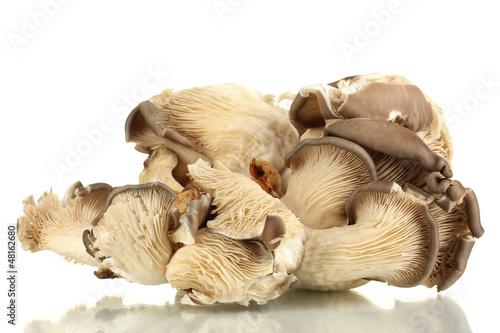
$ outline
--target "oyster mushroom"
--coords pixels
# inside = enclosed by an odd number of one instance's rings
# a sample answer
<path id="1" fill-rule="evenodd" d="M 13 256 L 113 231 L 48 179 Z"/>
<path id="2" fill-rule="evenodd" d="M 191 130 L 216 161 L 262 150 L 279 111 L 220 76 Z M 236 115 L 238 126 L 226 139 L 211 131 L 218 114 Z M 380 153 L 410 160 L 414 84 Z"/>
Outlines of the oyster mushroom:
<path id="1" fill-rule="evenodd" d="M 291 166 L 292 170 L 286 194 L 280 200 L 300 219 L 301 223 L 311 228 L 318 229 L 347 225 L 348 221 L 344 209 L 345 202 L 351 192 L 361 185 L 377 179 L 375 166 L 369 154 L 360 146 L 350 141 L 333 137 L 322 137 L 324 138 L 302 140 L 287 156 L 286 163 Z"/>
<path id="2" fill-rule="evenodd" d="M 411 82 L 402 76 L 380 73 L 347 77 L 329 84 L 321 84 L 305 87 L 300 90 L 290 108 L 290 118 L 296 123 L 304 127 L 309 128 L 325 125 L 325 120 L 334 119 L 370 118 L 399 123 L 413 131 L 425 130 L 431 123 L 433 119 L 433 107 L 419 88 Z"/>
<path id="3" fill-rule="evenodd" d="M 284 157 L 298 141 L 298 133 L 290 123 L 286 111 L 275 104 L 274 99 L 268 95 L 263 95 L 255 90 L 231 83 L 179 90 L 167 90 L 143 103 L 130 114 L 126 124 L 126 140 L 136 142 L 142 149 L 147 151 L 156 146 L 163 146 L 175 152 L 179 158 L 179 166 L 174 171 L 174 175 L 182 185 L 186 185 L 186 166 L 201 158 L 209 162 L 219 160 L 231 170 L 251 178 L 250 167 L 254 158 L 266 161 L 279 173 L 285 170 Z"/>
<path id="4" fill-rule="evenodd" d="M 406 192 L 398 184 L 382 181 L 375 181 L 361 186 L 350 195 L 346 204 L 346 214 L 350 222 L 347 226 L 319 230 L 305 227 L 307 239 L 304 256 L 300 266 L 294 273 L 298 279 L 294 287 L 323 290 L 339 290 L 361 285 L 367 280 L 383 281 L 399 287 L 411 287 L 426 281 L 432 272 L 438 251 L 438 234 L 436 221 L 429 212 L 427 203 L 414 195 Z"/>
<path id="5" fill-rule="evenodd" d="M 178 158 L 176 154 L 170 150 L 165 148 L 155 148 L 144 162 L 144 169 L 139 176 L 139 183 L 142 184 L 157 181 L 165 184 L 178 194 L 183 190 L 183 186 L 173 177 L 172 170 L 178 165 Z"/>
<path id="6" fill-rule="evenodd" d="M 352 119 L 329 123 L 325 128 L 325 132 L 329 135 L 343 138 L 354 142 L 368 149 L 380 152 L 398 159 L 410 159 L 418 161 L 426 171 L 438 171 L 447 178 L 451 178 L 453 175 L 448 163 L 443 157 L 433 153 L 427 145 L 416 135 L 410 130 L 396 124 L 387 121 L 367 119 Z"/>
<path id="7" fill-rule="evenodd" d="M 197 232 L 200 227 L 207 219 L 211 211 L 212 197 L 210 193 L 203 193 L 196 199 L 190 202 L 186 212 L 181 216 L 178 210 L 172 213 L 176 230 L 171 235 L 171 241 L 188 245 L 194 244 Z"/>
<path id="8" fill-rule="evenodd" d="M 25 215 L 19 218 L 17 222 L 18 237 L 23 249 L 33 252 L 44 250 L 50 250 L 60 255 L 69 262 L 80 263 L 97 267 L 98 262 L 86 252 L 81 236 L 83 231 L 90 226 L 95 217 L 99 215 L 105 205 L 107 197 L 113 188 L 109 184 L 100 183 L 92 184 L 85 187 L 78 181 L 69 187 L 62 201 L 52 191 L 44 193 L 36 203 L 32 195 L 23 201 Z"/>
<path id="9" fill-rule="evenodd" d="M 238 240 L 217 233 L 213 233 L 205 229 L 196 236 L 195 244 L 182 247 L 175 253 L 167 266 L 165 275 L 171 285 L 176 288 L 189 292 L 183 300 L 184 303 L 207 304 L 236 302 L 247 306 L 250 300 L 254 300 L 260 303 L 264 303 L 268 300 L 275 298 L 285 291 L 293 280 L 293 276 L 280 272 L 275 272 L 273 254 L 266 248 L 262 242 L 255 240 Z"/>
<path id="10" fill-rule="evenodd" d="M 164 275 L 166 266 L 174 251 L 168 236 L 169 231 L 173 225 L 173 219 L 171 214 L 177 195 L 167 186 L 158 182 L 138 185 L 128 185 L 116 188 L 109 196 L 102 212 L 92 223 L 92 230 L 87 230 L 83 236 L 88 252 L 96 258 L 100 263 L 96 276 L 101 278 L 118 277 L 123 277 L 132 282 L 150 285 L 160 284 L 167 282 Z"/>
<path id="11" fill-rule="evenodd" d="M 201 160 L 189 166 L 189 171 L 196 184 L 206 191 L 212 194 L 213 198 L 214 212 L 218 214 L 214 219 L 207 222 L 207 228 L 212 231 L 236 239 L 259 239 L 262 235 L 266 225 L 267 217 L 270 215 L 279 217 L 283 222 L 287 233 L 281 238 L 279 246 L 274 251 L 276 265 L 280 271 L 293 272 L 300 263 L 303 252 L 304 233 L 302 225 L 294 214 L 278 199 L 271 196 L 261 189 L 259 185 L 243 175 L 231 171 L 219 161 L 215 161 L 213 167 Z"/>
<path id="12" fill-rule="evenodd" d="M 439 203 L 435 200 L 429 204 L 430 213 L 434 216 L 438 226 L 439 242 L 439 252 L 432 273 L 424 284 L 428 287 L 437 286 L 439 291 L 447 289 L 455 283 L 461 276 L 465 270 L 467 263 L 476 239 L 482 236 L 484 231 L 480 221 L 479 207 L 476 196 L 472 190 L 468 188 L 464 188 L 460 185 L 463 190 L 460 198 L 455 198 L 456 200 L 453 205 L 449 210 L 443 210 Z M 426 194 L 430 197 L 433 198 L 430 194 Z"/>

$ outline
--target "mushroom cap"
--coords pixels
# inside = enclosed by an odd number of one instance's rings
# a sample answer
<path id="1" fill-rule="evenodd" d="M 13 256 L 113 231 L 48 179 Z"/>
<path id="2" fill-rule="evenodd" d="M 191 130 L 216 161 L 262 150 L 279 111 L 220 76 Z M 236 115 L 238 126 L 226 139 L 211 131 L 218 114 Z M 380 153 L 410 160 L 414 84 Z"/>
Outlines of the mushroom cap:
<path id="1" fill-rule="evenodd" d="M 177 165 L 179 160 L 176 154 L 171 150 L 164 148 L 158 148 L 152 150 L 152 151 L 144 163 L 144 169 L 139 176 L 139 183 L 142 184 L 157 181 L 165 184 L 175 192 L 180 193 L 184 187 L 173 177 L 172 172 Z"/>
<path id="2" fill-rule="evenodd" d="M 436 201 L 430 204 L 430 212 L 435 218 L 438 225 L 439 237 L 439 252 L 431 275 L 424 283 L 428 288 L 437 285 L 439 291 L 447 289 L 455 283 L 462 275 L 465 270 L 468 260 L 475 242 L 475 237 L 479 238 L 483 235 L 484 231 L 481 225 L 477 198 L 472 190 L 467 188 L 463 197 L 448 211 L 443 210 Z"/>
<path id="3" fill-rule="evenodd" d="M 432 272 L 438 249 L 437 223 L 429 213 L 427 203 L 411 193 L 405 191 L 398 185 L 391 182 L 375 181 L 361 186 L 351 194 L 346 203 L 346 213 L 351 223 L 346 226 L 319 230 L 306 227 L 307 242 L 302 263 L 294 273 L 298 280 L 295 287 L 324 290 L 336 290 L 340 286 L 361 284 L 363 279 L 369 280 L 384 281 L 391 285 L 402 287 L 414 286 L 426 280 Z"/>
<path id="4" fill-rule="evenodd" d="M 409 159 L 419 161 L 423 169 L 429 171 L 438 171 L 447 178 L 451 178 L 453 175 L 448 163 L 443 157 L 433 153 L 423 140 L 410 130 L 396 124 L 381 120 L 365 119 L 350 119 L 329 123 L 325 128 L 325 132 L 329 135 L 343 138 L 354 142 L 368 149 L 375 151 L 380 152 L 398 159 Z"/>
<path id="5" fill-rule="evenodd" d="M 300 90 L 290 108 L 290 116 L 293 122 L 308 128 L 325 125 L 327 119 L 352 118 L 363 118 L 378 119 L 398 123 L 414 131 L 425 130 L 433 120 L 433 109 L 431 103 L 418 87 L 405 78 L 397 75 L 380 73 L 365 75 L 351 76 L 329 84 L 319 84 L 305 87 Z"/>
<path id="6" fill-rule="evenodd" d="M 84 244 L 81 239 L 82 232 L 89 227 L 94 218 L 99 215 L 105 205 L 107 197 L 113 188 L 109 184 L 100 183 L 92 184 L 85 187 L 78 181 L 70 185 L 62 201 L 52 191 L 44 193 L 36 203 L 32 195 L 23 201 L 25 215 L 19 218 L 17 224 L 18 237 L 23 249 L 33 252 L 44 250 L 50 250 L 60 255 L 68 261 L 94 266 L 98 265 L 97 261 L 86 253 Z"/>
<path id="7" fill-rule="evenodd" d="M 266 221 L 269 215 L 278 216 L 283 222 L 286 229 L 286 234 L 281 240 L 280 244 L 274 251 L 275 258 L 277 266 L 291 273 L 299 265 L 303 251 L 304 234 L 303 226 L 296 217 L 280 200 L 269 195 L 256 183 L 243 175 L 231 171 L 219 161 L 215 161 L 213 167 L 199 159 L 195 164 L 189 165 L 189 171 L 196 184 L 206 191 L 212 194 L 213 198 L 214 212 L 218 214 L 214 219 L 207 222 L 207 226 L 210 231 L 216 232 L 235 239 L 257 239 L 261 237 L 266 225 Z"/>
<path id="8" fill-rule="evenodd" d="M 300 262 L 303 253 L 304 233 L 303 226 L 296 217 L 280 200 L 269 195 L 256 183 L 242 175 L 231 171 L 220 162 L 216 160 L 213 167 L 199 159 L 195 164 L 189 165 L 189 171 L 196 184 L 206 191 L 211 193 L 214 199 L 213 204 L 217 215 L 214 219 L 207 222 L 207 226 L 210 230 L 235 239 L 260 239 L 266 225 L 266 220 L 269 215 L 277 216 L 282 219 L 286 229 L 286 234 L 281 240 L 280 244 L 274 251 L 277 266 L 289 272 L 293 272 Z"/>
<path id="9" fill-rule="evenodd" d="M 178 196 L 170 188 L 158 182 L 138 185 L 128 185 L 116 188 L 109 196 L 102 213 L 92 223 L 92 234 L 95 240 L 90 239 L 95 257 L 101 262 L 98 273 L 111 271 L 113 275 L 121 276 L 132 282 L 154 285 L 166 282 L 164 275 L 165 268 L 173 252 L 172 246 L 168 236 L 169 226 L 173 225 L 171 211 Z"/>
<path id="10" fill-rule="evenodd" d="M 200 227 L 207 219 L 211 211 L 211 206 L 213 199 L 210 193 L 202 193 L 194 200 L 189 203 L 187 210 L 183 215 L 179 216 L 175 214 L 173 216 L 175 220 L 175 224 L 179 226 L 170 236 L 172 242 L 181 243 L 188 245 L 194 244 L 197 232 Z"/>
<path id="11" fill-rule="evenodd" d="M 360 146 L 350 141 L 334 137 L 322 137 L 324 138 L 302 140 L 287 156 L 286 162 L 292 169 L 292 174 L 289 180 L 287 192 L 280 200 L 300 219 L 301 223 L 311 228 L 320 229 L 344 225 L 348 223 L 344 208 L 345 202 L 351 192 L 359 186 L 377 178 L 375 165 L 367 152 Z"/>
<path id="12" fill-rule="evenodd" d="M 279 171 L 284 169 L 284 156 L 298 141 L 298 133 L 289 121 L 286 111 L 278 106 L 270 95 L 263 95 L 256 90 L 247 88 L 233 83 L 219 84 L 180 90 L 166 90 L 150 99 L 156 114 L 152 122 L 156 124 L 159 118 L 164 129 L 148 128 L 148 121 L 141 121 L 142 116 L 137 111 L 131 114 L 127 129 L 129 139 L 147 147 L 147 141 L 153 141 L 152 145 L 159 144 L 158 139 L 150 136 L 162 133 L 176 133 L 177 137 L 166 137 L 159 143 L 176 152 L 180 159 L 180 167 L 196 162 L 191 154 L 188 158 L 183 158 L 184 153 L 177 151 L 179 144 L 192 150 L 198 154 L 198 158 L 202 158 L 208 161 L 220 159 L 230 170 L 249 176 L 249 169 L 252 159 L 257 158 L 269 161 Z M 178 146 L 171 146 L 168 141 L 175 143 Z"/>
<path id="13" fill-rule="evenodd" d="M 196 235 L 195 244 L 182 247 L 175 253 L 167 266 L 165 275 L 170 284 L 176 288 L 189 291 L 184 302 L 199 304 L 230 303 L 236 302 L 245 305 L 251 300 L 255 300 L 261 303 L 278 296 L 285 291 L 293 278 L 285 273 L 274 273 L 274 262 L 272 253 L 266 248 L 262 242 L 255 240 L 237 240 L 217 233 L 213 233 L 207 230 L 203 230 Z"/>

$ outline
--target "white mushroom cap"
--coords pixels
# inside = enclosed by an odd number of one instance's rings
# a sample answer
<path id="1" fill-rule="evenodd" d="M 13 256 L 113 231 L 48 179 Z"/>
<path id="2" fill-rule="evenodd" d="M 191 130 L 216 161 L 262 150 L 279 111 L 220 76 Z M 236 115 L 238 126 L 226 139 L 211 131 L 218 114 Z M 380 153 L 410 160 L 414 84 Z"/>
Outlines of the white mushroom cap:
<path id="1" fill-rule="evenodd" d="M 235 239 L 252 239 L 261 237 L 263 231 L 266 224 L 266 220 L 269 215 L 277 216 L 282 219 L 286 228 L 286 233 L 278 247 L 274 250 L 276 265 L 288 272 L 293 272 L 299 264 L 303 253 L 304 232 L 302 225 L 294 214 L 278 199 L 271 196 L 261 189 L 259 185 L 243 175 L 232 172 L 220 162 L 214 162 L 213 168 L 206 162 L 199 160 L 194 164 L 189 166 L 190 173 L 197 185 L 213 195 L 215 211 L 218 215 L 214 219 L 207 222 L 207 227 L 213 231 Z"/>
<path id="2" fill-rule="evenodd" d="M 91 247 L 96 258 L 102 262 L 96 275 L 100 277 L 121 276 L 132 282 L 153 285 L 167 282 L 164 276 L 165 268 L 173 252 L 172 246 L 168 236 L 169 227 L 174 223 L 170 214 L 177 197 L 173 191 L 162 183 L 149 183 L 140 185 L 130 185 L 117 188 L 110 194 L 103 214 L 95 219 L 90 237 Z"/>
<path id="3" fill-rule="evenodd" d="M 25 215 L 18 219 L 18 236 L 23 248 L 32 252 L 47 250 L 53 251 L 69 261 L 93 266 L 97 266 L 98 262 L 86 252 L 82 239 L 82 234 L 85 229 L 89 228 L 93 220 L 98 216 L 105 205 L 108 194 L 112 191 L 112 187 L 106 184 L 93 184 L 85 187 L 78 181 L 69 187 L 62 202 L 52 191 L 44 193 L 36 203 L 32 195 L 23 201 Z"/>
<path id="4" fill-rule="evenodd" d="M 238 240 L 205 230 L 196 235 L 195 244 L 182 247 L 174 254 L 166 269 L 166 278 L 173 287 L 189 292 L 183 302 L 199 304 L 228 303 L 236 302 L 247 306 L 249 301 L 254 300 L 263 303 L 278 296 L 287 289 L 293 278 L 285 273 L 275 273 L 273 255 L 260 241 L 252 240 Z"/>

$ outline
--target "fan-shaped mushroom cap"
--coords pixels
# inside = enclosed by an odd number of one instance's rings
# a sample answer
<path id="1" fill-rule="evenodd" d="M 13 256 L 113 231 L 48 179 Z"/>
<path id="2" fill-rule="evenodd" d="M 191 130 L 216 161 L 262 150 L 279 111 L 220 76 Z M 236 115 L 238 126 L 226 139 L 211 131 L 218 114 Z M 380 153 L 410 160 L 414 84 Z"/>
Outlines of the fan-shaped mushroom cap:
<path id="1" fill-rule="evenodd" d="M 400 159 L 375 151 L 369 151 L 377 170 L 377 175 L 380 180 L 392 181 L 398 183 L 401 187 L 408 183 L 415 185 L 424 190 L 428 191 L 430 190 L 427 186 L 428 182 L 433 180 L 432 173 L 430 173 L 423 168 L 419 161 L 408 159 Z M 451 169 L 452 146 L 448 140 L 448 132 L 444 123 L 442 127 L 438 130 L 436 135 L 432 134 L 431 128 L 415 133 L 429 148 L 434 154 L 446 160 Z M 444 177 L 439 172 L 435 172 L 440 179 Z M 445 181 L 451 181 L 449 179 Z"/>
<path id="2" fill-rule="evenodd" d="M 94 220 L 90 241 L 95 258 L 101 261 L 97 274 L 102 275 L 108 272 L 110 276 L 117 275 L 123 277 L 130 281 L 145 284 L 160 284 L 166 282 L 164 275 L 166 265 L 169 261 L 173 251 L 168 235 L 169 228 L 173 223 L 170 213 L 177 198 L 176 194 L 168 187 L 161 183 L 155 182 L 139 185 L 129 185 L 116 188 L 109 196 L 102 214 Z"/>
<path id="3" fill-rule="evenodd" d="M 453 174 L 446 160 L 442 157 L 433 153 L 425 143 L 413 132 L 408 129 L 393 123 L 381 120 L 363 119 L 351 119 L 329 123 L 325 128 L 325 132 L 329 135 L 343 138 L 354 142 L 368 149 L 380 152 L 399 159 L 410 159 L 419 161 L 425 171 L 438 171 L 447 178 L 451 178 Z"/>
<path id="4" fill-rule="evenodd" d="M 98 262 L 86 253 L 81 237 L 82 233 L 100 213 L 106 202 L 108 195 L 113 189 L 110 185 L 99 183 L 84 187 L 78 180 L 68 188 L 62 202 L 52 191 L 44 193 L 36 203 L 32 195 L 23 201 L 25 215 L 19 218 L 17 230 L 19 239 L 23 248 L 32 252 L 44 250 L 50 250 L 62 256 L 66 260 L 93 266 L 97 266 Z"/>
<path id="5" fill-rule="evenodd" d="M 139 176 L 139 183 L 142 184 L 157 181 L 165 184 L 175 192 L 180 193 L 184 187 L 172 176 L 172 171 L 177 165 L 179 160 L 176 154 L 170 150 L 165 148 L 158 148 L 153 150 L 144 163 L 144 169 Z"/>
<path id="6" fill-rule="evenodd" d="M 165 276 L 172 286 L 189 292 L 185 301 L 197 304 L 230 303 L 235 302 L 246 305 L 251 300 L 263 303 L 278 296 L 287 289 L 294 277 L 283 273 L 275 273 L 273 255 L 260 241 L 244 240 L 238 240 L 205 230 L 196 235 L 195 244 L 182 247 L 175 253 L 167 266 Z"/>
<path id="7" fill-rule="evenodd" d="M 287 192 L 280 200 L 298 217 L 303 224 L 311 228 L 318 229 L 347 225 L 348 221 L 345 212 L 345 202 L 352 191 L 361 185 L 377 179 L 375 166 L 369 154 L 360 146 L 350 141 L 334 137 L 325 137 L 317 139 L 304 139 L 287 155 L 286 162 L 292 169 L 292 174 L 289 181 Z"/>
<path id="8" fill-rule="evenodd" d="M 284 169 L 284 156 L 298 142 L 298 134 L 289 121 L 286 111 L 277 106 L 271 96 L 261 94 L 257 91 L 232 83 L 225 83 L 216 85 L 179 90 L 166 90 L 150 99 L 156 115 L 150 123 L 154 123 L 149 127 L 142 114 L 132 112 L 127 122 L 127 138 L 143 146 L 148 146 L 161 144 L 178 154 L 181 165 L 195 163 L 191 158 L 183 158 L 184 153 L 176 151 L 179 147 L 170 145 L 167 141 L 186 147 L 196 152 L 199 157 L 208 161 L 219 160 L 231 170 L 250 177 L 249 166 L 254 158 L 266 160 L 279 172 Z M 151 135 L 161 135 L 172 132 L 177 135 L 166 137 L 159 141 L 155 138 L 151 140 Z M 162 122 L 160 128 L 156 128 L 158 119 Z M 145 128 L 150 128 L 145 136 Z"/>
<path id="9" fill-rule="evenodd" d="M 298 280 L 295 287 L 324 290 L 335 290 L 362 283 L 362 279 L 384 281 L 394 286 L 407 287 L 416 285 L 427 279 L 432 272 L 438 249 L 437 223 L 429 213 L 427 203 L 410 193 L 404 192 L 399 185 L 390 182 L 376 181 L 361 186 L 351 194 L 346 203 L 346 213 L 350 221 L 350 225 L 319 230 L 306 228 L 307 241 L 303 261 L 295 273 Z"/>
<path id="10" fill-rule="evenodd" d="M 267 217 L 271 215 L 280 217 L 284 222 L 286 229 L 286 233 L 280 244 L 274 251 L 277 267 L 282 268 L 289 272 L 293 272 L 299 264 L 303 253 L 304 232 L 302 225 L 294 214 L 278 199 L 271 196 L 261 189 L 259 185 L 243 175 L 232 172 L 219 161 L 214 162 L 213 168 L 206 162 L 199 160 L 194 164 L 189 166 L 190 174 L 196 183 L 214 197 L 213 204 L 218 215 L 214 219 L 207 222 L 207 227 L 213 231 L 235 239 L 251 239 L 260 238 L 265 227 Z"/>
<path id="11" fill-rule="evenodd" d="M 325 120 L 343 118 L 363 118 L 378 119 L 398 123 L 414 131 L 419 131 L 427 128 L 433 120 L 433 107 L 421 90 L 406 78 L 396 75 L 380 73 L 376 73 L 368 75 L 351 76 L 329 84 L 321 84 L 304 87 L 298 93 L 290 109 L 291 120 L 302 126 L 309 127 L 316 127 L 325 124 Z"/>

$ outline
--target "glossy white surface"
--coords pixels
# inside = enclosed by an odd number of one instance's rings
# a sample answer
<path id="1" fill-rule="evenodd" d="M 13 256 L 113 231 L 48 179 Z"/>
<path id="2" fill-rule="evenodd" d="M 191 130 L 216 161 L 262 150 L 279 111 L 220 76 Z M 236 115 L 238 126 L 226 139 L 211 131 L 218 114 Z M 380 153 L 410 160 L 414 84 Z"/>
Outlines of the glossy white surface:
<path id="1" fill-rule="evenodd" d="M 490 1 L 382 1 L 239 1 L 232 0 L 184 1 L 84 1 L 42 0 L 0 4 L 0 16 L 3 51 L 0 82 L 2 109 L 2 219 L 0 228 L 2 272 L 7 275 L 6 229 L 22 214 L 21 200 L 32 194 L 37 198 L 52 187 L 61 197 L 72 182 L 79 179 L 85 184 L 103 181 L 116 186 L 136 182 L 145 157 L 124 141 L 123 125 L 126 115 L 137 103 L 166 88 L 178 88 L 232 81 L 276 95 L 286 91 L 297 92 L 302 86 L 333 81 L 348 75 L 385 71 L 403 75 L 416 83 L 448 113 L 451 134 L 455 145 L 454 178 L 473 189 L 479 198 L 485 235 L 475 244 L 465 274 L 451 289 L 439 294 L 433 289 L 422 288 L 400 289 L 373 282 L 351 293 L 316 293 L 291 291 L 262 307 L 225 306 L 204 308 L 189 308 L 175 303 L 175 293 L 169 286 L 145 287 L 114 280 L 97 280 L 91 268 L 72 265 L 50 253 L 27 253 L 18 247 L 17 258 L 18 321 L 16 326 L 7 325 L 4 312 L 0 313 L 2 332 L 136 332 L 244 332 L 249 331 L 268 332 L 399 332 L 491 332 L 497 325 L 498 312 L 491 304 L 500 298 L 496 279 L 500 274 L 498 263 L 498 165 L 500 82 L 498 34 L 500 27 L 498 12 Z M 7 279 L 1 278 L 0 289 L 2 309 L 7 301 Z"/>

